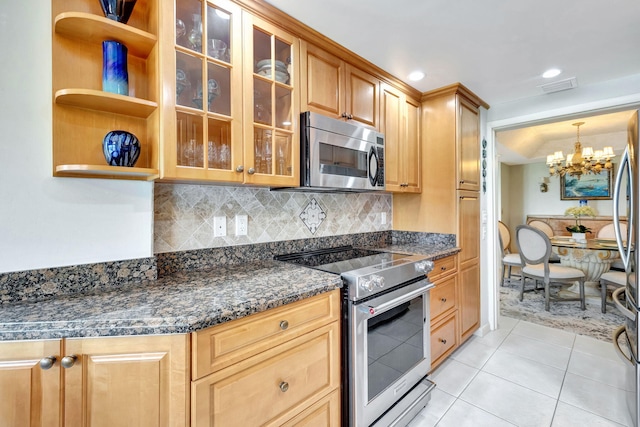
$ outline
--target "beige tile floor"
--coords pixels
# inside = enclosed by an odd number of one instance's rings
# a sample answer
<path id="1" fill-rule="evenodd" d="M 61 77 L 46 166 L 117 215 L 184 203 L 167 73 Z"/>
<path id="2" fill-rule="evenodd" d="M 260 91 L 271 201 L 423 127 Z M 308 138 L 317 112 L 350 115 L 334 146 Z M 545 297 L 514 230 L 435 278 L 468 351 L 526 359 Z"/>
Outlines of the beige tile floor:
<path id="1" fill-rule="evenodd" d="M 631 426 L 625 402 L 623 380 L 624 366 L 611 343 L 507 317 L 500 317 L 498 329 L 482 337 L 474 336 L 449 357 L 429 378 L 437 385 L 427 406 L 408 426 L 413 427 L 466 427 L 534 426 L 539 427 Z"/>

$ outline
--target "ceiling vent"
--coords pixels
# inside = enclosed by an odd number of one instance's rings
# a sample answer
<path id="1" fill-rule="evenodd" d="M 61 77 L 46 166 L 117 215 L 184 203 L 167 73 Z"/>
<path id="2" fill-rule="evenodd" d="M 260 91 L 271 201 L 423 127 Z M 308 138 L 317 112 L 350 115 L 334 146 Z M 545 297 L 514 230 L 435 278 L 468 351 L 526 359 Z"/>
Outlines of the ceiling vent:
<path id="1" fill-rule="evenodd" d="M 575 88 L 577 87 L 577 81 L 575 77 L 570 78 L 538 86 L 542 89 L 544 93 L 552 93 Z"/>

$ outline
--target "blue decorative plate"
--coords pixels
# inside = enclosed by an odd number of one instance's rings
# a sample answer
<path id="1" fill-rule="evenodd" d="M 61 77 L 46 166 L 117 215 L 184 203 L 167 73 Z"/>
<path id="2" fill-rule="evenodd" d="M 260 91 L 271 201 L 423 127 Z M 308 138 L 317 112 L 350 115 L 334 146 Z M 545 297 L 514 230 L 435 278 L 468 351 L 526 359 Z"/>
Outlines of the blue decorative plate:
<path id="1" fill-rule="evenodd" d="M 140 154 L 140 143 L 136 136 L 129 132 L 121 130 L 115 130 L 107 133 L 104 138 L 103 143 L 103 150 L 105 158 L 108 164 L 112 166 L 120 166 L 133 167 L 138 159 Z"/>

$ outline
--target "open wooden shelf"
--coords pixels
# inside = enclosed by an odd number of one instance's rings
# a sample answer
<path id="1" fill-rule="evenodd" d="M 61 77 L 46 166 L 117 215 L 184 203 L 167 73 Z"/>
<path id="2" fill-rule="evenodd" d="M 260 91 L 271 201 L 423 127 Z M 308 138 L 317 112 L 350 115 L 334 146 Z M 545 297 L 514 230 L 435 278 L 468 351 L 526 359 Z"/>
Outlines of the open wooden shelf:
<path id="1" fill-rule="evenodd" d="M 100 43 L 104 40 L 116 40 L 126 45 L 128 49 L 129 54 L 142 58 L 147 58 L 157 42 L 157 37 L 150 33 L 143 31 L 131 26 L 100 16 L 92 14 L 80 12 L 65 12 L 56 16 L 54 25 L 56 33 L 69 37 L 80 39 L 94 43 Z"/>
<path id="2" fill-rule="evenodd" d="M 58 90 L 55 95 L 55 103 L 105 112 L 128 115 L 133 117 L 146 118 L 157 109 L 157 103 L 143 99 L 91 89 L 70 88 Z"/>
<path id="3" fill-rule="evenodd" d="M 60 165 L 56 166 L 56 176 L 72 177 L 85 178 L 89 177 L 98 178 L 111 178 L 135 180 L 150 181 L 157 179 L 159 175 L 158 169 L 133 167 L 127 167 L 103 165 L 77 164 L 72 164 L 68 165 Z"/>

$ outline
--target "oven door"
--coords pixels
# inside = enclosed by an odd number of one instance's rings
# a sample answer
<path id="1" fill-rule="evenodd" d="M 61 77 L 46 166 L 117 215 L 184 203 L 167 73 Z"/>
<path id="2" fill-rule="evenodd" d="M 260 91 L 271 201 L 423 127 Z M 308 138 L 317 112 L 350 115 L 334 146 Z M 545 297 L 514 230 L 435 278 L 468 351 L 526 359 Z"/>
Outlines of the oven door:
<path id="1" fill-rule="evenodd" d="M 426 376 L 430 368 L 430 330 L 429 291 L 434 285 L 427 280 L 423 279 L 388 293 L 360 303 L 350 304 L 349 367 L 349 406 L 351 426 L 369 426 L 389 409 Z"/>

